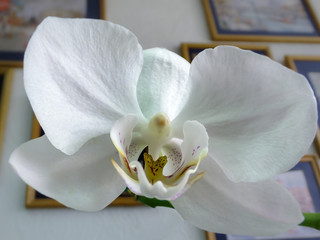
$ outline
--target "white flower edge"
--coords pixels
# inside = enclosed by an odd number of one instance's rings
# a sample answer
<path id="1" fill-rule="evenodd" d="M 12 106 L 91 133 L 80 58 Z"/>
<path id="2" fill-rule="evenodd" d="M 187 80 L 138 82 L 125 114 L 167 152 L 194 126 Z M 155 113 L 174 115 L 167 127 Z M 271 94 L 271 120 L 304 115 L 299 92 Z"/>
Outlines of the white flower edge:
<path id="1" fill-rule="evenodd" d="M 69 155 L 73 154 L 84 144 L 92 138 L 109 133 L 114 121 L 129 113 L 135 113 L 143 117 L 138 104 L 136 93 L 136 88 L 143 63 L 143 56 L 142 49 L 135 35 L 123 27 L 104 20 L 82 19 L 65 19 L 53 17 L 48 17 L 39 25 L 29 41 L 24 58 L 24 83 L 27 94 L 35 114 L 51 143 L 58 149 Z"/>
<path id="2" fill-rule="evenodd" d="M 264 180 L 290 169 L 298 162 L 308 149 L 314 138 L 317 127 L 317 114 L 316 101 L 312 90 L 307 80 L 301 75 L 264 56 L 252 52 L 229 46 L 220 46 L 213 49 L 207 49 L 198 54 L 191 64 L 189 80 L 192 84 L 187 104 L 176 119 L 171 122 L 177 130 L 186 119 L 199 121 L 205 126 L 210 137 L 210 145 L 209 154 L 219 165 L 230 179 L 235 182 L 252 182 Z"/>
<path id="3" fill-rule="evenodd" d="M 126 189 L 122 179 L 113 168 L 110 159 L 117 155 L 109 136 L 106 135 L 101 137 L 91 140 L 86 144 L 74 155 L 67 155 L 54 148 L 48 140 L 46 136 L 32 140 L 23 144 L 13 152 L 10 158 L 10 163 L 18 174 L 26 183 L 34 188 L 41 193 L 58 201 L 68 207 L 84 211 L 97 211 L 102 209 L 108 205 Z"/>
<path id="4" fill-rule="evenodd" d="M 181 215 L 186 220 L 199 228 L 218 233 L 233 234 L 251 236 L 274 236 L 293 228 L 304 219 L 301 212 L 299 204 L 294 198 L 283 186 L 272 180 L 267 180 L 254 183 L 235 183 L 230 181 L 215 161 L 208 156 L 200 165 L 199 171 L 204 170 L 207 172 L 202 179 L 180 197 L 171 202 L 174 207 Z"/>

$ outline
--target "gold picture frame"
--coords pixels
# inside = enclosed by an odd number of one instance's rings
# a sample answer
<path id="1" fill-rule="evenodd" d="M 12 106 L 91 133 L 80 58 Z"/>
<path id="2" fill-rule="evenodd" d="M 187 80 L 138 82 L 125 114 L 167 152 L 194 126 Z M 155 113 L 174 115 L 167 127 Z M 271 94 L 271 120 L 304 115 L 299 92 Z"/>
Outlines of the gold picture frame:
<path id="1" fill-rule="evenodd" d="M 60 1 L 59 2 L 47 0 L 33 5 L 32 15 L 25 15 L 24 10 L 34 2 L 30 1 L 25 1 L 16 3 L 12 1 L 5 1 L 2 5 L 1 29 L 0 40 L 0 66 L 4 65 L 12 67 L 21 67 L 22 65 L 25 49 L 32 33 L 40 22 L 47 16 L 52 16 L 74 18 L 106 19 L 106 0 L 82 0 L 82 2 L 76 1 L 68 7 L 66 8 L 64 2 Z"/>
<path id="2" fill-rule="evenodd" d="M 32 209 L 33 208 L 61 208 L 65 207 L 64 205 L 53 199 L 47 197 L 38 192 L 34 189 L 31 186 L 27 185 L 26 190 L 26 195 L 25 204 L 26 208 Z M 142 204 L 134 199 L 129 193 L 125 192 L 124 192 L 108 206 L 142 206 Z M 32 139 L 37 138 L 43 135 L 43 131 L 38 121 L 34 115 L 33 120 L 31 138 Z"/>
<path id="3" fill-rule="evenodd" d="M 316 96 L 320 94 L 320 89 L 316 89 L 316 87 L 312 84 L 312 80 L 309 75 L 310 72 L 319 72 L 320 75 L 320 55 L 318 56 L 305 56 L 289 55 L 285 57 L 285 62 L 286 66 L 299 73 L 305 76 L 309 82 Z M 320 112 L 320 103 L 318 97 L 315 98 L 317 98 L 318 108 L 318 127 L 316 135 L 314 142 L 318 155 L 320 156 L 320 120 L 319 116 Z"/>
<path id="4" fill-rule="evenodd" d="M 40 194 L 34 189 L 28 185 L 27 184 L 26 195 L 26 199 L 25 204 L 26 208 L 30 209 L 41 208 L 65 208 L 65 206 L 59 202 L 53 199 L 47 197 Z M 122 193 L 121 195 L 110 204 L 108 206 L 114 207 L 117 206 L 142 206 L 142 204 L 136 201 L 133 197 L 126 193 Z"/>
<path id="5" fill-rule="evenodd" d="M 295 167 L 288 171 L 293 171 L 298 170 L 302 171 L 306 179 L 307 186 L 306 187 L 311 191 L 309 188 L 312 184 L 312 187 L 316 188 L 317 192 L 318 193 L 314 195 L 310 195 L 313 201 L 317 201 L 317 208 L 320 208 L 320 199 L 316 197 L 320 192 L 320 170 L 318 162 L 317 157 L 313 155 L 305 155 Z M 223 240 L 228 239 L 226 235 L 224 234 L 216 234 L 212 232 L 206 232 L 207 240 Z M 283 239 L 289 240 L 300 239 L 304 239 L 303 235 L 298 237 L 300 238 L 285 237 L 279 238 L 275 237 L 267 238 L 270 239 L 278 240 Z M 249 237 L 245 238 L 241 237 L 239 239 L 245 240 L 249 240 L 258 239 L 253 237 Z M 319 239 L 320 233 L 319 236 L 314 238 L 309 238 L 314 240 Z M 297 189 L 296 189 L 292 191 L 297 191 Z M 309 186 L 309 183 L 313 183 L 311 184 Z M 293 186 L 292 189 L 294 188 Z"/>
<path id="6" fill-rule="evenodd" d="M 184 57 L 187 61 L 191 62 L 196 55 L 200 52 L 206 49 L 210 48 L 214 48 L 218 46 L 225 45 L 235 46 L 245 50 L 250 50 L 254 52 L 262 54 L 272 58 L 272 55 L 269 47 L 264 45 L 258 45 L 238 44 L 234 44 L 214 43 L 182 43 L 181 46 L 181 51 L 182 57 Z"/>
<path id="7" fill-rule="evenodd" d="M 5 67 L 0 66 L 0 160 L 1 158 L 2 152 L 2 148 L 5 130 L 5 128 L 7 116 L 9 105 L 10 96 L 14 73 L 14 69 L 13 68 Z"/>
<path id="8" fill-rule="evenodd" d="M 275 1 L 271 2 L 268 11 L 266 10 L 267 6 L 264 5 L 260 13 L 258 6 L 252 10 L 253 6 L 249 4 L 239 6 L 239 2 L 244 2 L 246 0 L 238 1 L 217 0 L 214 4 L 213 0 L 202 0 L 211 36 L 214 41 L 261 41 L 265 42 L 269 41 L 276 42 L 297 42 L 320 43 L 320 26 L 319 21 L 316 16 L 309 1 L 307 0 L 297 0 L 297 9 L 290 10 L 291 6 L 274 6 Z M 269 26 L 283 26 L 283 32 L 281 30 Z M 294 21 L 300 16 L 301 21 Z M 274 17 L 276 11 L 280 14 Z M 301 26 L 301 22 L 307 25 Z M 256 4 L 260 4 L 258 0 Z M 247 10 L 248 14 L 244 14 Z M 265 1 L 260 1 L 264 3 L 265 5 Z M 284 5 L 287 3 L 283 2 Z"/>

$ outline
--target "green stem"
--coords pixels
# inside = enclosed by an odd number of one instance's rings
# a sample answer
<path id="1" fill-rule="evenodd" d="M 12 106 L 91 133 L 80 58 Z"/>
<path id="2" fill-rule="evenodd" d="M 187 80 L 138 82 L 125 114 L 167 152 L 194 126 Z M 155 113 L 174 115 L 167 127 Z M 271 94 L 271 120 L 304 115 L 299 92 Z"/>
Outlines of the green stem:
<path id="1" fill-rule="evenodd" d="M 148 198 L 144 196 L 140 196 L 135 194 L 132 192 L 127 188 L 126 189 L 126 190 L 129 194 L 135 198 L 135 200 L 145 205 L 149 206 L 153 208 L 160 206 L 163 207 L 174 208 L 170 201 L 165 200 L 161 200 L 154 198 Z"/>
<path id="2" fill-rule="evenodd" d="M 144 196 L 140 196 L 135 194 L 132 192 L 127 188 L 126 189 L 126 190 L 130 195 L 134 197 L 136 201 L 140 202 L 145 205 L 149 206 L 153 208 L 160 206 L 163 207 L 174 208 L 170 201 L 164 200 L 159 200 L 155 198 L 148 198 Z M 298 225 L 303 226 L 310 227 L 315 229 L 320 230 L 320 213 L 303 213 L 305 220 L 301 223 Z"/>
<path id="3" fill-rule="evenodd" d="M 303 214 L 305 218 L 305 220 L 299 225 L 309 227 L 319 230 L 320 230 L 320 213 L 303 213 Z"/>

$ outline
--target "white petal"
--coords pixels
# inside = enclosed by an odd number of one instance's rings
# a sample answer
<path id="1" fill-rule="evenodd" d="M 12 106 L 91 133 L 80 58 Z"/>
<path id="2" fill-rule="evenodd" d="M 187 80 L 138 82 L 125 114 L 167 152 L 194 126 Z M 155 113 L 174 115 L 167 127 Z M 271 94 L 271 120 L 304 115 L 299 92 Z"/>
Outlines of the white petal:
<path id="1" fill-rule="evenodd" d="M 208 142 L 209 138 L 205 128 L 202 124 L 196 121 L 187 121 L 186 123 L 185 121 L 183 128 L 184 140 L 181 146 L 182 155 L 184 166 L 195 163 L 196 164 L 206 156 L 208 151 Z"/>
<path id="2" fill-rule="evenodd" d="M 313 140 L 317 125 L 316 102 L 309 84 L 304 77 L 265 57 L 251 52 L 238 49 L 234 47 L 218 47 L 213 50 L 205 50 L 196 57 L 191 65 L 190 76 L 194 88 L 188 102 L 176 121 L 172 123 L 176 128 L 186 119 L 194 119 L 200 122 L 205 126 L 210 137 L 209 155 L 218 162 L 220 166 L 230 179 L 236 182 L 243 181 L 256 181 L 265 179 L 292 168 L 306 152 Z"/>
<path id="3" fill-rule="evenodd" d="M 138 160 L 140 156 L 143 151 L 147 146 L 142 137 L 138 136 L 134 136 L 132 139 L 127 156 L 128 160 L 130 161 L 134 161 Z M 136 135 L 134 132 L 133 135 Z"/>
<path id="4" fill-rule="evenodd" d="M 137 169 L 137 173 L 140 187 L 141 193 L 141 195 L 151 198 L 156 198 L 160 200 L 168 200 L 170 201 L 175 199 L 181 195 L 181 194 L 186 190 L 184 189 L 189 187 L 188 182 L 188 180 L 191 174 L 197 171 L 193 169 L 187 170 L 185 174 L 183 175 L 178 183 L 174 185 L 167 185 L 160 181 L 158 181 L 153 184 L 150 183 L 147 178 L 145 172 L 140 163 L 141 162 L 135 161 L 135 162 L 131 162 L 130 166 Z M 130 184 L 133 182 L 131 180 Z"/>
<path id="5" fill-rule="evenodd" d="M 71 156 L 66 155 L 53 147 L 48 140 L 46 136 L 27 142 L 14 151 L 10 158 L 10 162 L 16 171 L 23 180 L 38 191 L 47 196 L 56 200 L 69 207 L 85 211 L 95 211 L 100 210 L 112 202 L 115 198 L 119 196 L 125 188 L 123 181 L 113 167 L 110 160 L 113 156 L 117 156 L 116 150 L 113 145 L 108 136 L 99 137 L 91 140 L 86 144 L 75 154 Z"/>
<path id="6" fill-rule="evenodd" d="M 130 190 L 137 195 L 141 195 L 142 193 L 140 186 L 140 184 L 138 180 L 132 177 L 134 176 L 131 173 L 130 175 L 125 172 L 113 159 L 112 161 L 114 167 L 117 171 Z"/>
<path id="7" fill-rule="evenodd" d="M 132 141 L 133 133 L 133 129 L 137 126 L 138 122 L 138 117 L 134 115 L 129 115 L 116 121 L 111 130 L 110 135 L 112 141 L 115 147 L 117 148 L 122 165 L 121 167 L 125 170 L 126 174 L 129 174 L 131 178 L 135 175 L 132 171 L 129 165 L 129 161 L 133 161 L 138 159 L 141 153 L 146 146 L 146 144 L 141 140 L 141 136 L 139 134 L 135 134 L 134 142 Z M 116 166 L 114 167 L 118 170 Z M 122 173 L 118 171 L 120 174 Z"/>
<path id="8" fill-rule="evenodd" d="M 165 49 L 155 48 L 143 51 L 144 59 L 144 65 L 139 79 L 137 92 L 139 104 L 145 117 L 150 119 L 159 112 L 165 112 L 172 121 L 184 106 L 190 90 L 190 85 L 188 79 L 190 64 L 184 59 L 176 54 Z"/>
<path id="9" fill-rule="evenodd" d="M 303 220 L 299 205 L 295 199 L 284 188 L 274 181 L 268 180 L 256 183 L 235 183 L 230 181 L 224 174 L 217 164 L 211 159 L 205 159 L 200 166 L 201 170 L 206 170 L 205 176 L 180 197 L 172 202 L 176 210 L 188 221 L 196 226 L 205 230 L 220 233 L 245 235 L 270 236 L 284 232 L 294 227 Z"/>
<path id="10" fill-rule="evenodd" d="M 137 172 L 138 179 L 141 191 L 141 195 L 151 198 L 156 198 L 161 200 L 164 199 L 164 194 L 166 193 L 166 189 L 160 181 L 159 181 L 152 185 L 148 180 L 146 176 L 145 172 L 140 163 L 141 162 L 135 161 L 133 163 L 132 161 L 130 165 L 132 168 L 136 168 Z"/>
<path id="11" fill-rule="evenodd" d="M 168 163 L 164 166 L 163 172 L 166 177 L 172 174 L 180 167 L 180 171 L 176 173 L 178 174 L 185 171 L 185 167 L 197 166 L 202 159 L 207 155 L 208 151 L 208 136 L 205 129 L 203 125 L 196 121 L 186 121 L 183 126 L 183 141 L 179 147 L 178 140 L 174 140 L 163 148 L 163 155 L 166 155 L 168 159 Z"/>
<path id="12" fill-rule="evenodd" d="M 162 153 L 161 155 L 167 156 L 167 162 L 163 169 L 163 175 L 166 176 L 170 176 L 180 168 L 182 163 L 182 157 L 181 146 L 182 140 L 180 139 L 172 139 L 169 143 L 164 146 L 163 147 L 161 151 Z"/>
<path id="13" fill-rule="evenodd" d="M 135 126 L 137 125 L 138 121 L 138 117 L 134 115 L 129 115 L 116 121 L 111 130 L 110 135 L 111 138 L 113 143 L 121 155 L 126 156 L 128 156 L 127 155 L 132 138 L 132 133 Z"/>
<path id="14" fill-rule="evenodd" d="M 136 97 L 136 87 L 143 61 L 142 49 L 134 35 L 126 29 L 122 27 L 103 20 L 75 19 L 64 19 L 49 17 L 40 24 L 29 42 L 24 58 L 24 73 L 25 87 L 33 109 L 41 125 L 49 139 L 54 146 L 67 154 L 73 154 L 87 141 L 92 138 L 109 132 L 115 120 L 120 118 L 125 114 L 133 113 L 141 114 Z"/>

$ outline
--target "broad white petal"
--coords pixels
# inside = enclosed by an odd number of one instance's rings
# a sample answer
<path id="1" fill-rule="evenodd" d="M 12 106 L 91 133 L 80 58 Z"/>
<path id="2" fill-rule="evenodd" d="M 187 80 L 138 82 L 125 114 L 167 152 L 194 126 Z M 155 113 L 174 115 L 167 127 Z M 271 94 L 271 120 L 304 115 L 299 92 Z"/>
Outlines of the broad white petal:
<path id="1" fill-rule="evenodd" d="M 109 133 L 114 121 L 129 113 L 142 114 L 138 105 L 136 94 L 136 87 L 143 62 L 142 49 L 135 36 L 125 28 L 103 20 L 81 19 L 64 19 L 49 17 L 40 24 L 30 40 L 24 58 L 24 77 L 26 91 L 36 116 L 50 141 L 57 148 L 67 154 L 73 154 L 87 141 L 92 138 Z"/>
<path id="2" fill-rule="evenodd" d="M 125 185 L 120 177 L 113 167 L 110 160 L 113 156 L 117 156 L 116 150 L 113 145 L 108 136 L 99 137 L 91 140 L 86 144 L 74 155 L 66 155 L 52 146 L 45 135 L 43 137 L 30 141 L 22 145 L 13 152 L 10 158 L 10 162 L 16 171 L 23 180 L 38 191 L 47 196 L 55 199 L 65 205 L 72 208 L 85 211 L 94 211 L 101 210 L 109 204 L 124 191 Z"/>
<path id="3" fill-rule="evenodd" d="M 199 169 L 207 171 L 203 178 L 180 197 L 171 203 L 184 219 L 202 229 L 219 233 L 246 235 L 265 236 L 272 236 L 286 231 L 294 227 L 303 220 L 299 205 L 292 195 L 288 193 L 286 189 L 270 179 L 256 183 L 235 183 L 229 180 L 217 164 L 211 158 L 203 160 Z"/>
<path id="4" fill-rule="evenodd" d="M 205 126 L 210 137 L 209 155 L 216 160 L 228 177 L 235 182 L 246 181 L 257 181 L 265 179 L 292 168 L 306 152 L 313 140 L 316 131 L 317 123 L 316 102 L 312 90 L 304 77 L 271 60 L 267 57 L 233 47 L 218 47 L 213 50 L 209 49 L 204 51 L 197 56 L 191 64 L 190 79 L 193 84 L 192 93 L 187 104 L 173 125 L 177 128 L 186 119 L 199 121 Z"/>
<path id="5" fill-rule="evenodd" d="M 190 86 L 188 79 L 190 64 L 184 59 L 176 54 L 165 49 L 157 48 L 143 50 L 144 60 L 143 68 L 138 83 L 137 93 L 139 104 L 145 117 L 151 119 L 156 114 L 160 112 L 166 113 L 171 120 L 175 118 L 184 105 L 189 94 Z"/>

